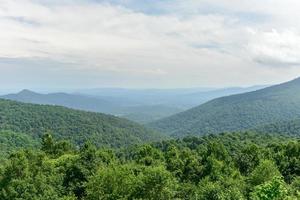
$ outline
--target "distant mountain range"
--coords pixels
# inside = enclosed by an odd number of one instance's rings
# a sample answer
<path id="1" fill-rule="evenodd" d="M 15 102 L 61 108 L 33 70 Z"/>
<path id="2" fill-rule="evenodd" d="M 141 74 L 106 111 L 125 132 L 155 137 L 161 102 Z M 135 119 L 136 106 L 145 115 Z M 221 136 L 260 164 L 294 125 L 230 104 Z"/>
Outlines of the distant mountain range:
<path id="1" fill-rule="evenodd" d="M 240 93 L 256 90 L 266 86 L 253 86 L 255 87 L 243 88 L 235 88 L 215 89 L 207 88 L 185 89 L 147 89 L 143 90 L 135 89 L 122 89 L 114 88 L 83 90 L 71 94 L 69 93 L 59 93 L 41 94 L 28 90 L 24 90 L 18 93 L 0 96 L 1 98 L 29 103 L 48 105 L 58 105 L 81 110 L 105 113 L 126 118 L 141 123 L 147 123 L 164 118 L 183 111 L 192 107 L 198 105 L 217 97 Z"/>
<path id="2" fill-rule="evenodd" d="M 295 119 L 300 117 L 300 78 L 288 82 L 251 92 L 223 97 L 215 99 L 186 111 L 149 124 L 149 126 L 157 130 L 174 136 L 181 137 L 187 135 L 199 135 L 211 133 L 217 133 L 221 132 L 245 130 L 260 126 L 267 124 L 290 120 Z"/>
<path id="3" fill-rule="evenodd" d="M 42 104 L 47 105 L 58 105 L 81 110 L 98 112 L 109 113 L 113 113 L 117 111 L 121 106 L 114 102 L 112 98 L 112 101 L 98 98 L 76 94 L 60 93 L 41 94 L 25 89 L 20 92 L 15 94 L 11 94 L 0 96 L 1 98 L 18 101 L 26 103 Z"/>
<path id="4" fill-rule="evenodd" d="M 260 85 L 262 86 L 242 87 L 233 87 L 217 89 L 215 88 L 193 88 L 171 89 L 129 89 L 111 88 L 95 89 L 83 90 L 77 91 L 77 93 L 87 95 L 96 96 L 100 98 L 111 97 L 118 98 L 122 100 L 126 100 L 130 102 L 133 102 L 139 105 L 166 105 L 175 107 L 183 109 L 188 109 L 206 102 L 215 98 L 236 94 L 248 92 L 258 90 L 268 86 Z"/>

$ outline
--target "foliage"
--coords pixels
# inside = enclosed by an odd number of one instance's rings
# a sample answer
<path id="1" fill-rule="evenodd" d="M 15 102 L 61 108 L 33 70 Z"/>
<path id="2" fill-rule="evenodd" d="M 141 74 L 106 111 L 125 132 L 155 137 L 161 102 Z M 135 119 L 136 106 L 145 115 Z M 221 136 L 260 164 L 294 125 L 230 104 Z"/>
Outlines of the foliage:
<path id="1" fill-rule="evenodd" d="M 284 121 L 279 121 L 272 123 L 259 126 L 253 129 L 253 131 L 260 133 L 278 134 L 285 135 L 295 136 L 299 135 L 300 131 L 300 119 L 296 119 L 292 120 Z"/>
<path id="2" fill-rule="evenodd" d="M 9 154 L 20 149 L 25 148 L 35 148 L 39 146 L 39 141 L 36 140 L 30 136 L 26 134 L 22 133 L 18 133 L 11 131 L 0 131 L 0 154 L 2 157 L 1 159 L 0 157 L 0 161 Z"/>
<path id="3" fill-rule="evenodd" d="M 142 126 L 130 121 L 109 115 L 89 112 L 79 111 L 57 106 L 35 105 L 22 103 L 6 100 L 0 100 L 0 130 L 10 130 L 16 132 L 26 133 L 31 138 L 36 140 L 41 138 L 46 132 L 50 132 L 57 138 L 69 140 L 78 145 L 82 145 L 87 140 L 91 140 L 98 146 L 121 147 L 141 143 L 160 140 L 162 138 L 159 134 L 147 129 Z"/>
<path id="4" fill-rule="evenodd" d="M 282 84 L 251 92 L 235 95 L 227 96 L 215 99 L 199 106 L 186 111 L 158 121 L 149 124 L 149 126 L 163 133 L 180 137 L 188 135 L 201 135 L 209 133 L 218 133 L 226 131 L 238 131 L 252 129 L 261 125 L 284 121 L 300 118 L 300 95 L 298 91 L 300 90 L 300 78 L 299 78 L 292 81 Z M 292 132 L 295 134 L 299 134 L 299 132 Z M 299 126 L 294 128 L 299 130 Z"/>
<path id="5" fill-rule="evenodd" d="M 294 151 L 300 149 L 300 141 L 293 138 L 258 134 L 246 132 L 247 133 L 226 133 L 219 135 L 212 135 L 200 137 L 193 137 L 134 146 L 122 149 L 97 148 L 89 142 L 85 143 L 79 149 L 65 141 L 57 141 L 49 134 L 44 135 L 39 149 L 33 150 L 20 150 L 11 154 L 6 161 L 0 165 L 0 200 L 7 200 L 20 199 L 25 200 L 38 200 L 42 199 L 51 200 L 74 200 L 78 199 L 87 200 L 143 199 L 159 200 L 172 199 L 227 200 L 238 200 L 243 199 L 264 200 L 299 199 L 300 189 L 300 173 L 297 167 L 300 160 L 299 151 Z"/>
<path id="6" fill-rule="evenodd" d="M 253 200 L 281 200 L 286 199 L 288 192 L 284 182 L 280 177 L 276 177 L 276 175 L 272 180 L 256 187 L 254 191 L 251 195 Z"/>

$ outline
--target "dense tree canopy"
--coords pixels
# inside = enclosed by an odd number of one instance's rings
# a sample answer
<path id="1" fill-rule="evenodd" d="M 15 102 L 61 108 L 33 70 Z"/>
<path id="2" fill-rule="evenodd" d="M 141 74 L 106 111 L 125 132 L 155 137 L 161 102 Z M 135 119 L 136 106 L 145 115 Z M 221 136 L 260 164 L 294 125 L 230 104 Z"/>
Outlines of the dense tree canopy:
<path id="1" fill-rule="evenodd" d="M 11 132 L 13 131 L 1 131 L 0 129 L 0 161 L 9 154 L 19 149 L 24 148 L 35 148 L 39 146 L 39 140 L 36 140 L 30 136 L 26 134 Z"/>
<path id="2" fill-rule="evenodd" d="M 20 103 L 12 101 L 0 99 L 0 130 L 10 130 L 15 132 L 27 134 L 31 138 L 38 139 L 47 132 L 51 132 L 56 137 L 62 139 L 67 139 L 78 145 L 82 145 L 87 140 L 91 140 L 98 146 L 121 147 L 127 146 L 133 144 L 156 141 L 162 138 L 159 134 L 147 129 L 140 125 L 130 121 L 109 115 L 89 112 L 79 111 L 57 106 L 36 105 L 32 104 Z"/>
<path id="3" fill-rule="evenodd" d="M 54 200 L 71 200 L 82 199 L 86 200 L 115 199 L 185 199 L 238 200 L 242 199 L 261 200 L 300 199 L 300 141 L 295 138 L 249 133 L 225 133 L 218 135 L 210 135 L 198 138 L 192 137 L 149 144 L 131 146 L 130 148 L 116 150 L 104 148 L 97 149 L 90 141 L 78 148 L 65 141 L 57 141 L 49 134 L 45 134 L 41 141 L 40 149 L 32 150 L 23 149 L 13 153 L 0 166 L 0 200 L 20 199 L 25 200 L 39 199 Z"/>

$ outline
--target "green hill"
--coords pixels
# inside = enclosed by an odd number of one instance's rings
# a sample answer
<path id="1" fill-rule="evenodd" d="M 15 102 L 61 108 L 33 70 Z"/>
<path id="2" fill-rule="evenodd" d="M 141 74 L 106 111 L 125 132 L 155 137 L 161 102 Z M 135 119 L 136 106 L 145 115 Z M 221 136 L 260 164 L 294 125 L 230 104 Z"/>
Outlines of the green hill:
<path id="1" fill-rule="evenodd" d="M 297 136 L 300 136 L 300 119 L 293 119 L 295 120 L 276 122 L 260 126 L 252 130 L 259 133 L 282 134 L 283 135 Z"/>
<path id="2" fill-rule="evenodd" d="M 88 140 L 90 140 L 99 146 L 120 147 L 143 142 L 160 140 L 161 136 L 157 133 L 147 129 L 142 126 L 128 120 L 104 114 L 81 111 L 70 109 L 64 107 L 56 106 L 38 105 L 23 103 L 7 100 L 0 100 L 0 130 L 10 130 L 16 132 L 26 133 L 33 138 L 37 139 L 47 132 L 51 132 L 56 138 L 67 139 L 79 145 Z"/>
<path id="3" fill-rule="evenodd" d="M 292 81 L 252 92 L 224 97 L 218 98 L 184 112 L 172 116 L 152 123 L 149 126 L 163 132 L 170 134 L 170 135 L 181 136 L 189 134 L 196 135 L 211 133 L 217 133 L 227 131 L 236 131 L 249 129 L 274 122 L 294 119 L 300 117 L 300 78 L 299 78 Z"/>

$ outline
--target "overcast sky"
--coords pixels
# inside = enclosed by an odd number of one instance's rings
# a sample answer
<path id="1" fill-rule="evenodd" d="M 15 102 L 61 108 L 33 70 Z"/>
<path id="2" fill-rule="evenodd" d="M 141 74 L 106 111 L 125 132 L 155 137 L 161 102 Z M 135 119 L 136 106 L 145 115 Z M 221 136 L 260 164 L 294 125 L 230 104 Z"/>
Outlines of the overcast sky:
<path id="1" fill-rule="evenodd" d="M 101 87 L 167 88 L 174 87 L 215 87 L 238 86 L 279 83 L 300 76 L 300 0 L 156 0 L 18 0 L 0 0 L 0 89 L 19 88 L 68 88 Z"/>

